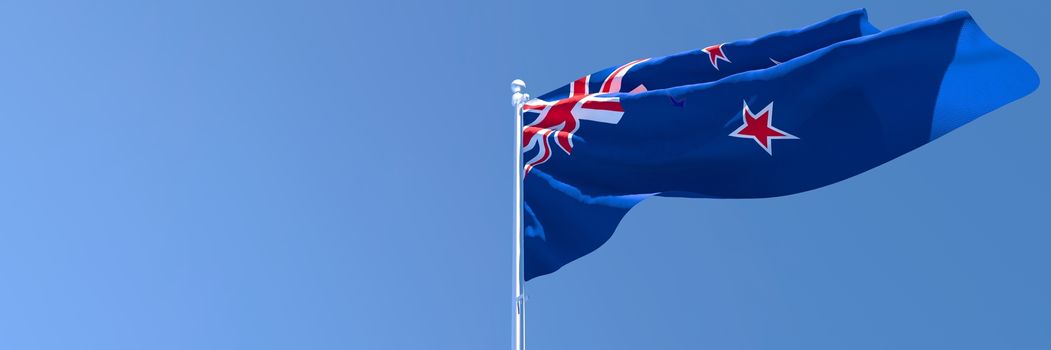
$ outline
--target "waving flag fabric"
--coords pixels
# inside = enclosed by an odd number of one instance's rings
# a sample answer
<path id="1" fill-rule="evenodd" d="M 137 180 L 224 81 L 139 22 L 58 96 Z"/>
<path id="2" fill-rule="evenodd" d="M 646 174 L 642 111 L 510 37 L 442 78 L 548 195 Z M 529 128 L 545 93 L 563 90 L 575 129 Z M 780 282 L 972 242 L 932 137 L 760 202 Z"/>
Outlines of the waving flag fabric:
<path id="1" fill-rule="evenodd" d="M 628 209 L 650 196 L 713 198 L 757 198 L 789 195 L 832 184 L 883 164 L 1030 92 L 1038 86 L 1038 76 L 1027 63 L 986 36 L 966 12 L 958 12 L 880 32 L 868 23 L 865 11 L 860 9 L 799 30 L 775 33 L 757 39 L 707 45 L 689 52 L 658 58 L 641 59 L 593 73 L 529 102 L 524 107 L 523 154 L 525 161 L 524 195 L 525 229 L 525 279 L 548 274 L 594 250 L 607 241 Z"/>

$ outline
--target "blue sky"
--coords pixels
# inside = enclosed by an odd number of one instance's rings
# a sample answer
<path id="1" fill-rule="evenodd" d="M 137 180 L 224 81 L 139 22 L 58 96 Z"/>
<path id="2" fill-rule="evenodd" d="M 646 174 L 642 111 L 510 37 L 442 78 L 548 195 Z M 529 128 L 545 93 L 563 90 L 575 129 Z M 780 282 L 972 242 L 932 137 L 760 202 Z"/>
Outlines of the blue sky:
<path id="1" fill-rule="evenodd" d="M 1048 4 L 1025 1 L 846 1 L 454 2 L 222 1 L 120 2 L 37 1 L 0 3 L 0 349 L 497 349 L 511 346 L 510 302 L 513 122 L 508 83 L 522 77 L 534 96 L 587 72 L 638 58 L 666 54 L 807 25 L 854 8 L 867 7 L 874 25 L 886 28 L 960 9 L 968 10 L 991 37 L 1029 61 L 1046 78 L 1051 58 L 1040 27 L 1049 14 Z M 1051 290 L 1047 196 L 1050 192 L 1045 88 L 922 148 L 863 175 L 823 189 L 783 198 L 756 200 L 651 199 L 631 210 L 608 245 L 561 270 L 529 282 L 529 347 L 535 349 L 715 348 L 720 349 L 1045 349 L 1051 347 Z"/>

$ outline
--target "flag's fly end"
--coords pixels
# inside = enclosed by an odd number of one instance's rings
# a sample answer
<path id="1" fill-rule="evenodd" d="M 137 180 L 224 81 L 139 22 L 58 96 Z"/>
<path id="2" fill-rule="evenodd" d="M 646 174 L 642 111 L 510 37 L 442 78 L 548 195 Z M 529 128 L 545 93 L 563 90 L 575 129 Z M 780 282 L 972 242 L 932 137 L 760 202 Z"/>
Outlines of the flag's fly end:
<path id="1" fill-rule="evenodd" d="M 1033 68 L 1020 57 L 998 44 L 982 31 L 973 18 L 966 11 L 959 11 L 945 16 L 958 18 L 960 25 L 959 35 L 953 59 L 946 69 L 936 103 L 932 120 L 930 139 L 935 139 L 985 114 L 1035 91 L 1039 84 L 1039 76 Z"/>

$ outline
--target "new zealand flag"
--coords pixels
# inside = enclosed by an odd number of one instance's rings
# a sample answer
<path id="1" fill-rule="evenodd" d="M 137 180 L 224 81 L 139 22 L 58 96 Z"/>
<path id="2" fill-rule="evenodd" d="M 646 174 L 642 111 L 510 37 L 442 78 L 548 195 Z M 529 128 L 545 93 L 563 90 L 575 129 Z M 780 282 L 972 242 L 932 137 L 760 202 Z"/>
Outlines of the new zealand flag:
<path id="1" fill-rule="evenodd" d="M 670 56 L 641 59 L 590 74 L 525 104 L 523 138 L 524 176 L 524 263 L 526 280 L 550 273 L 594 250 L 607 241 L 628 209 L 650 196 L 714 198 L 756 198 L 782 196 L 822 187 L 867 171 L 927 143 L 995 109 L 1035 91 L 1039 77 L 1027 63 L 986 36 L 965 11 L 881 31 L 868 24 L 866 11 L 860 9 L 802 29 L 771 34 L 757 39 L 716 44 Z"/>

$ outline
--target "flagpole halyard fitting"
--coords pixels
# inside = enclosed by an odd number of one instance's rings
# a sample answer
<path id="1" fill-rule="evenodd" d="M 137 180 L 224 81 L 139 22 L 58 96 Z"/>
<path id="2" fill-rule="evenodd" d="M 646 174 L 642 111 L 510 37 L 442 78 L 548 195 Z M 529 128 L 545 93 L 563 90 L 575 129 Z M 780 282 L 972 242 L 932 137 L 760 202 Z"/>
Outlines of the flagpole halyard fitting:
<path id="1" fill-rule="evenodd" d="M 512 103 L 515 109 L 515 192 L 514 231 L 513 294 L 514 336 L 514 350 L 525 350 L 525 310 L 524 277 L 522 266 L 522 253 L 523 249 L 522 240 L 522 229 L 523 225 L 522 218 L 523 204 L 522 196 L 523 176 L 522 155 L 523 115 L 522 110 L 525 103 L 530 99 L 528 94 L 524 93 L 525 83 L 521 79 L 516 79 L 511 82 L 512 98 Z"/>

